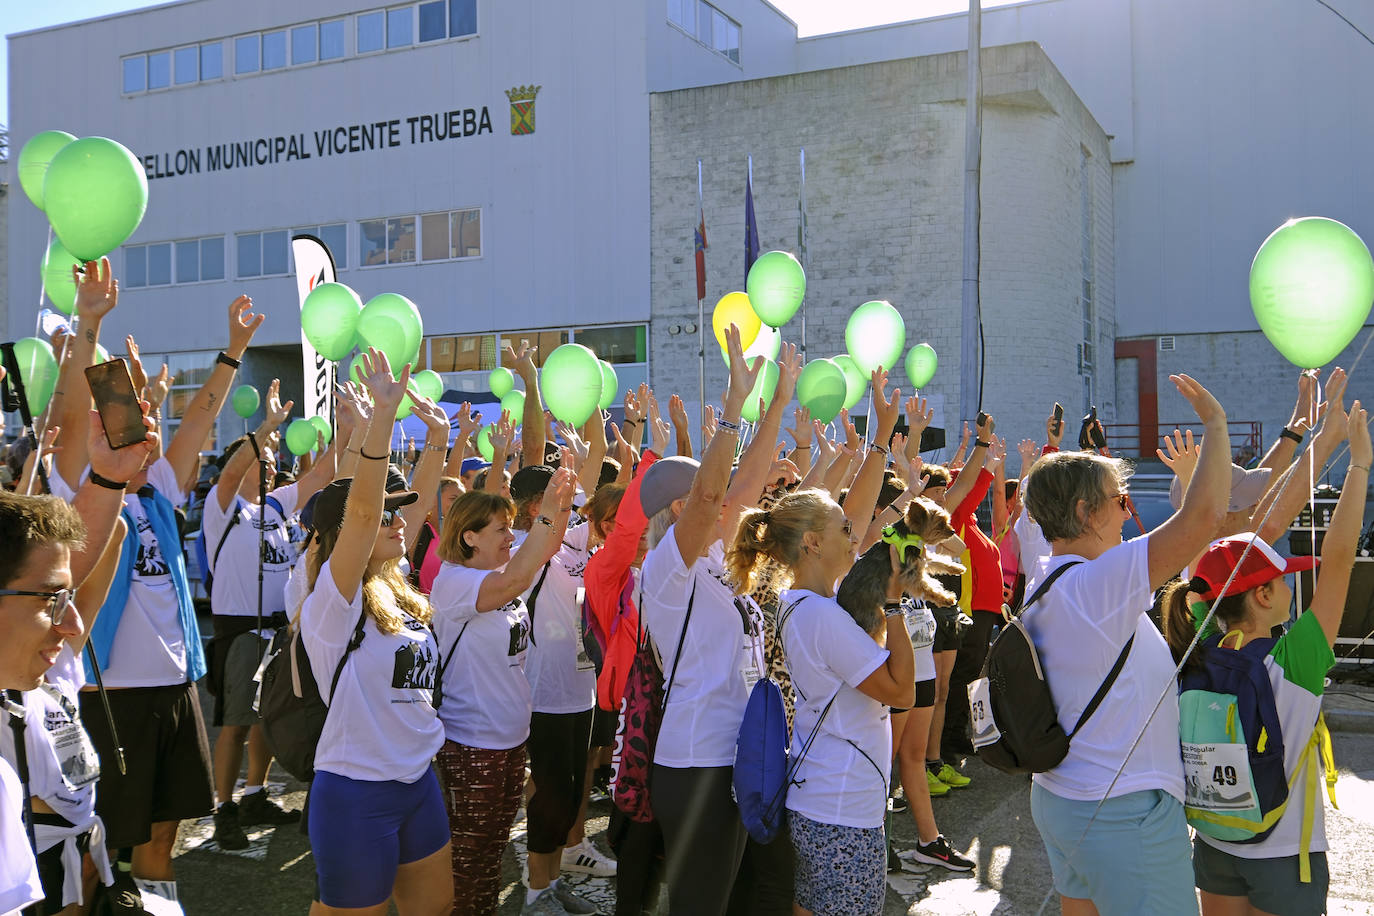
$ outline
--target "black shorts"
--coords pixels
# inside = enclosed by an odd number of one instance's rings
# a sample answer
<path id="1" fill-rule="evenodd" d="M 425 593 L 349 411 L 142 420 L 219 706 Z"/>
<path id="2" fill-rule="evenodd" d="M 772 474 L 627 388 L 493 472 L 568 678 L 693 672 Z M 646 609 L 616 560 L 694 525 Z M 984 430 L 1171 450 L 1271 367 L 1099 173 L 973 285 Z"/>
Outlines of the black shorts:
<path id="1" fill-rule="evenodd" d="M 961 612 L 958 606 L 953 607 L 935 607 L 931 609 L 936 619 L 936 630 L 933 646 L 933 652 L 937 653 L 946 652 L 954 652 L 959 649 L 962 638 L 962 629 L 957 622 Z"/>
<path id="2" fill-rule="evenodd" d="M 140 845 L 151 840 L 151 824 L 209 815 L 213 809 L 213 780 L 207 736 L 195 685 L 190 683 L 171 686 L 116 689 L 106 692 L 126 763 L 126 774 L 120 774 L 114 741 L 98 693 L 84 690 L 80 695 L 81 716 L 102 764 L 96 795 L 96 808 L 106 827 L 108 848 L 116 849 Z"/>
<path id="3" fill-rule="evenodd" d="M 915 689 L 913 706 L 905 708 L 889 707 L 889 714 L 894 715 L 908 712 L 912 709 L 922 709 L 934 706 L 936 678 L 915 682 Z"/>
<path id="4" fill-rule="evenodd" d="M 590 742 L 592 749 L 613 746 L 619 719 L 618 713 L 601 709 L 598 705 L 593 711 L 593 719 Z"/>

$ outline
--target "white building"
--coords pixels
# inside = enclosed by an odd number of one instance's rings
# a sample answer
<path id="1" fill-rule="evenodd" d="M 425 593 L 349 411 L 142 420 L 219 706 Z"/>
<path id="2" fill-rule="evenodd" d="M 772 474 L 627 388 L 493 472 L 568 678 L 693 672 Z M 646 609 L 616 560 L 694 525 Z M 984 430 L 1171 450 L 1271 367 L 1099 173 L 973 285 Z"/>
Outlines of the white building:
<path id="1" fill-rule="evenodd" d="M 896 265 L 892 287 L 861 291 L 875 232 L 888 230 L 882 257 L 910 260 L 912 241 L 835 204 L 843 184 L 824 165 L 807 170 L 815 291 L 811 355 L 836 338 L 828 323 L 867 297 L 892 298 L 914 323 L 926 310 L 957 317 L 963 15 L 798 40 L 794 24 L 764 0 L 440 0 L 385 6 L 350 0 L 191 0 L 10 37 L 11 145 L 17 150 L 33 132 L 59 127 L 75 134 L 113 136 L 143 158 L 151 180 L 148 216 L 122 251 L 112 254 L 125 302 L 106 327 L 106 344 L 135 329 L 146 354 L 165 354 L 188 386 L 224 343 L 224 307 L 241 290 L 269 315 L 245 367 L 245 380 L 299 385 L 297 301 L 286 240 L 294 229 L 315 229 L 334 249 L 341 278 L 365 298 L 386 290 L 419 302 L 426 320 L 426 364 L 451 375 L 450 387 L 481 388 L 502 338 L 532 337 L 545 349 L 576 338 L 615 363 L 624 383 L 650 376 L 661 391 L 696 392 L 695 340 L 670 331 L 693 317 L 691 229 L 695 223 L 695 159 L 707 160 L 708 311 L 715 297 L 741 283 L 744 155 L 755 154 L 755 201 L 766 250 L 795 238 L 796 149 L 807 145 L 809 167 L 828 143 L 825 120 L 806 120 L 803 100 L 790 100 L 797 137 L 770 123 L 756 144 L 747 111 L 774 90 L 812 92 L 832 123 L 845 105 L 867 105 L 859 70 L 893 60 L 917 72 L 940 66 L 951 89 L 938 102 L 939 207 L 924 210 L 953 257 L 934 274 L 927 263 Z M 1017 72 L 1014 56 L 1042 83 L 1050 111 L 1014 111 L 990 77 L 984 154 L 984 307 L 990 371 L 987 406 L 1012 436 L 1033 435 L 1050 400 L 1099 402 L 1110 419 L 1147 422 L 1157 392 L 1160 420 L 1189 415 L 1163 375 L 1183 367 L 1219 388 L 1234 419 L 1263 420 L 1267 441 L 1286 417 L 1293 374 L 1254 328 L 1244 275 L 1256 247 L 1274 227 L 1293 214 L 1340 218 L 1367 237 L 1371 195 L 1362 152 L 1372 145 L 1358 90 L 1374 77 L 1365 39 L 1321 5 L 1217 0 L 1033 0 L 984 12 L 985 72 Z M 30 334 L 46 232 L 43 216 L 20 194 L 9 195 L 9 338 Z M 1045 117 L 1071 122 L 1085 160 L 1020 144 L 1020 127 Z M 957 402 L 957 323 L 912 327 L 913 341 L 931 336 L 942 356 L 934 392 Z M 866 173 L 879 186 L 900 181 L 933 154 L 895 149 Z M 884 119 L 905 129 L 924 116 L 900 97 L 884 100 Z M 700 132 L 683 112 L 713 104 Z"/>

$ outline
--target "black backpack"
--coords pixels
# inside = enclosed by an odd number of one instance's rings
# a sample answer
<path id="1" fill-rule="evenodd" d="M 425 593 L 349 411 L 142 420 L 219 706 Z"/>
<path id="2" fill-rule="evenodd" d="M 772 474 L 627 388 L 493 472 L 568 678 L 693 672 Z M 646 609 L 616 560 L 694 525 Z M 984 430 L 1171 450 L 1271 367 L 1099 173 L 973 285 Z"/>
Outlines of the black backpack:
<path id="1" fill-rule="evenodd" d="M 265 738 L 278 762 L 293 776 L 307 783 L 313 778 L 315 754 L 329 710 L 320 693 L 298 628 L 283 627 L 275 634 L 269 660 L 263 670 L 259 700 L 259 712 Z M 364 637 L 365 610 L 360 616 L 333 676 L 330 693 L 332 698 L 349 655 L 359 646 Z"/>
<path id="2" fill-rule="evenodd" d="M 1108 675 L 1079 718 L 1072 732 L 1066 734 L 1059 724 L 1054 702 L 1042 671 L 1038 654 L 1020 616 L 1010 620 L 990 647 L 979 679 L 969 685 L 970 719 L 974 733 L 973 742 L 979 759 L 1007 773 L 1042 773 L 1057 767 L 1067 755 L 1071 738 L 1083 727 L 1104 699 L 1126 662 L 1134 637 L 1128 640 Z M 1025 610 L 1041 598 L 1060 575 L 1082 561 L 1074 561 L 1056 568 L 1038 587 L 1021 610 Z"/>

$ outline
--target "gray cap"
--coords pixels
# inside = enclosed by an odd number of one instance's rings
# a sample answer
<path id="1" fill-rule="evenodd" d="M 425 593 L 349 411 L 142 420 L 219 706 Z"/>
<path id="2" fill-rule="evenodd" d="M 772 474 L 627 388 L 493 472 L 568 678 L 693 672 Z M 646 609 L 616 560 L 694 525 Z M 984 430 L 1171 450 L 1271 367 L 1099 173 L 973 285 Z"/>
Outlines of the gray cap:
<path id="1" fill-rule="evenodd" d="M 696 459 L 680 456 L 670 456 L 657 461 L 645 471 L 640 490 L 641 504 L 646 517 L 651 518 L 670 505 L 674 500 L 686 497 L 700 464 Z"/>
<path id="2" fill-rule="evenodd" d="M 1233 512 L 1256 505 L 1266 492 L 1272 469 L 1266 468 L 1248 470 L 1232 463 L 1231 473 L 1230 497 L 1227 512 Z M 1170 503 L 1175 510 L 1180 508 L 1183 494 L 1179 478 L 1176 475 L 1171 484 L 1169 492 Z"/>

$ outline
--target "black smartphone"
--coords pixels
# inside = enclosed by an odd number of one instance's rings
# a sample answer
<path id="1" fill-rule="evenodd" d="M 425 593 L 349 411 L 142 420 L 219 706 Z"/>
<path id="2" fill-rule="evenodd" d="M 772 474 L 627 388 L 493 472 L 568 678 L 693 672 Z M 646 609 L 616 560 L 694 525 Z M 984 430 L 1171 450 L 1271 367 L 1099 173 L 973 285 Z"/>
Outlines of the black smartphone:
<path id="1" fill-rule="evenodd" d="M 1062 435 L 1064 407 L 1059 402 L 1055 402 L 1053 410 L 1053 415 L 1055 423 L 1055 435 Z"/>
<path id="2" fill-rule="evenodd" d="M 987 414 L 980 410 L 977 415 L 976 420 L 976 424 L 980 428 L 986 424 L 987 420 Z"/>
<path id="3" fill-rule="evenodd" d="M 119 449 L 144 441 L 148 433 L 137 394 L 134 389 L 127 365 L 121 357 L 94 365 L 85 370 L 91 393 L 105 431 L 107 441 L 112 449 Z"/>

